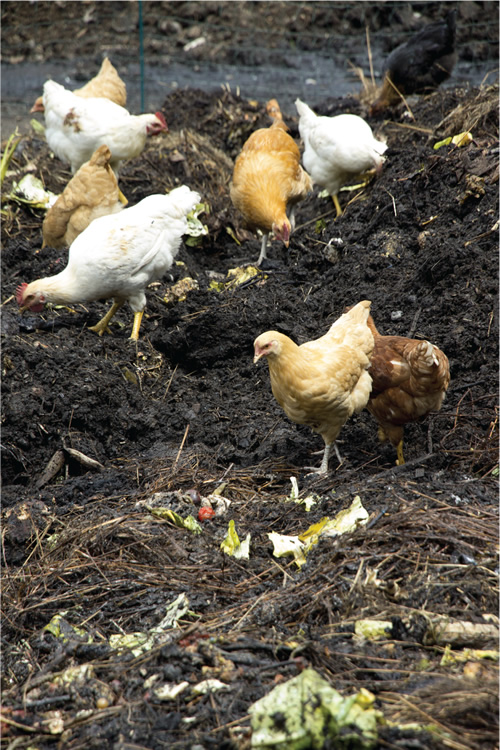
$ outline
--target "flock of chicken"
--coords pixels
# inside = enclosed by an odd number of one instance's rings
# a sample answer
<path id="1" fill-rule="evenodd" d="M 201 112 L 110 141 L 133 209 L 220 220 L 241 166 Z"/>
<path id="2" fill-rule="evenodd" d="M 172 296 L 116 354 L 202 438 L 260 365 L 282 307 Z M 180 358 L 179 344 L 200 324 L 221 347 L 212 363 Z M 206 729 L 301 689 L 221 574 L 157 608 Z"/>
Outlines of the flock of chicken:
<path id="1" fill-rule="evenodd" d="M 74 176 L 46 215 L 42 229 L 44 246 L 69 247 L 68 265 L 58 275 L 19 285 L 16 297 L 21 310 L 41 311 L 46 302 L 65 304 L 113 298 L 111 309 L 92 329 L 102 336 L 115 312 L 127 301 L 135 315 L 131 338 L 137 341 L 146 300 L 145 290 L 149 283 L 160 278 L 172 265 L 187 229 L 187 218 L 202 198 L 185 184 L 164 195 L 152 195 L 130 208 L 118 185 L 118 171 L 122 162 L 141 153 L 148 137 L 168 130 L 163 113 L 132 115 L 125 109 L 126 89 L 115 68 L 106 58 L 97 76 L 84 87 L 72 92 L 49 80 L 32 110 L 44 112 L 47 143 L 59 159 L 70 163 Z M 388 440 L 397 448 L 397 464 L 403 464 L 403 426 L 440 408 L 450 381 L 448 358 L 431 342 L 379 334 L 370 315 L 370 302 L 365 300 L 347 310 L 321 338 L 297 346 L 290 338 L 276 331 L 263 332 L 254 342 L 254 362 L 267 358 L 273 395 L 291 420 L 309 426 L 323 437 L 325 447 L 319 473 L 326 474 L 332 445 L 341 461 L 335 440 L 344 424 L 353 413 L 366 408 L 378 421 L 380 441 Z M 294 226 L 294 208 L 317 184 L 328 191 L 340 216 L 339 189 L 352 176 L 372 169 L 381 170 L 387 145 L 375 138 L 369 125 L 360 117 L 350 114 L 319 118 L 306 103 L 296 99 L 300 135 L 304 145 L 303 157 L 285 125 L 276 99 L 266 105 L 272 126 L 258 129 L 248 138 L 235 162 L 229 197 L 249 227 L 263 235 L 258 265 L 267 257 L 268 236 L 272 235 L 288 246 Z M 454 12 L 416 39 L 420 49 L 432 46 L 424 63 L 427 75 L 436 62 L 437 73 L 425 86 L 438 85 L 454 64 Z M 418 70 L 410 41 L 405 56 L 398 47 L 389 58 L 381 93 L 371 109 L 378 111 L 392 101 L 394 91 L 401 95 L 418 90 Z"/>

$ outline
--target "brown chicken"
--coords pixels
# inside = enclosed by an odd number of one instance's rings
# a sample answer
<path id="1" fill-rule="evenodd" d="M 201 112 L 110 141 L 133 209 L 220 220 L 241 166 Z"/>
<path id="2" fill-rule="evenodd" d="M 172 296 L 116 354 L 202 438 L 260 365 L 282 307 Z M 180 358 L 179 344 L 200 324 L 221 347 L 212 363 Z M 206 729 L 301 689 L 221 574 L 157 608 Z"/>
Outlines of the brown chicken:
<path id="1" fill-rule="evenodd" d="M 376 419 L 379 425 L 378 434 L 381 442 L 389 440 L 397 451 L 397 465 L 404 465 L 403 446 L 403 435 L 404 425 L 417 420 L 441 408 L 450 381 L 449 362 L 446 356 L 439 348 L 428 341 L 412 339 L 398 336 L 384 336 L 379 334 L 370 315 L 368 325 L 374 336 L 375 345 L 369 371 L 373 380 L 372 392 L 366 408 Z"/>
<path id="2" fill-rule="evenodd" d="M 431 93 L 450 76 L 457 59 L 455 47 L 456 27 L 456 11 L 453 9 L 448 12 L 444 19 L 427 25 L 422 28 L 406 42 L 400 45 L 391 52 L 384 65 L 384 79 L 376 100 L 371 107 L 370 114 L 377 114 L 389 106 L 398 103 L 403 95 Z"/>
<path id="3" fill-rule="evenodd" d="M 335 441 L 343 425 L 353 413 L 361 411 L 367 404 L 372 386 L 372 380 L 368 370 L 374 343 L 374 338 L 367 324 L 371 301 L 361 301 L 338 319 L 323 337 L 298 346 L 289 337 L 276 331 L 268 331 L 260 335 L 254 342 L 254 362 L 265 356 L 268 362 L 273 395 L 290 419 L 299 424 L 306 424 L 323 437 L 325 447 L 319 473 L 327 474 L 330 450 L 333 444 L 340 464 L 341 460 Z"/>
<path id="4" fill-rule="evenodd" d="M 288 247 L 291 233 L 294 227 L 294 208 L 296 203 L 304 198 L 312 188 L 312 180 L 300 165 L 300 152 L 296 143 L 288 133 L 276 100 L 270 100 L 267 105 L 267 112 L 273 120 L 271 127 L 258 129 L 247 139 L 235 163 L 230 193 L 233 204 L 240 212 L 249 228 L 253 231 L 259 230 L 263 235 L 258 265 L 267 257 L 267 249 L 268 237 L 270 233 Z M 287 215 L 287 207 L 290 211 L 290 219 Z"/>
<path id="5" fill-rule="evenodd" d="M 96 76 L 89 81 L 81 88 L 75 89 L 73 93 L 85 98 L 94 97 L 108 99 L 121 106 L 126 107 L 127 96 L 125 83 L 120 77 L 116 69 L 106 56 L 103 61 L 100 69 Z M 43 96 L 39 96 L 32 107 L 31 112 L 44 111 Z"/>
<path id="6" fill-rule="evenodd" d="M 111 152 L 107 145 L 102 145 L 95 151 L 90 160 L 81 166 L 47 214 L 44 220 L 42 229 L 43 237 L 43 247 L 48 246 L 59 248 L 71 245 L 74 239 L 96 218 L 120 211 L 126 201 L 118 187 L 117 179 L 110 166 Z"/>

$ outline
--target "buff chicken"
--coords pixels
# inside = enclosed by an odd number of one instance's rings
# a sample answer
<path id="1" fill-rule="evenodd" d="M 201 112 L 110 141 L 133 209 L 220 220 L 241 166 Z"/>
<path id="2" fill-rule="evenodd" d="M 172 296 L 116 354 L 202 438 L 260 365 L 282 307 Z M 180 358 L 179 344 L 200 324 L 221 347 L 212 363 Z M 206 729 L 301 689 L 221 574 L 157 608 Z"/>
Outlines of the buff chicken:
<path id="1" fill-rule="evenodd" d="M 259 230 L 263 236 L 257 266 L 267 257 L 267 246 L 270 233 L 288 247 L 294 224 L 294 210 L 296 203 L 303 199 L 312 188 L 312 182 L 309 176 L 300 166 L 300 150 L 289 133 L 276 100 L 270 100 L 267 105 L 267 111 L 273 121 L 270 127 L 258 129 L 247 139 L 235 163 L 230 191 L 230 195 L 233 205 L 242 215 L 247 226 L 254 231 Z"/>
<path id="2" fill-rule="evenodd" d="M 258 336 L 254 343 L 254 363 L 263 357 L 267 358 L 273 395 L 290 419 L 299 424 L 306 424 L 323 437 L 325 446 L 319 473 L 327 474 L 330 451 L 333 444 L 340 464 L 341 458 L 335 441 L 342 427 L 351 415 L 362 410 L 367 404 L 372 386 L 372 379 L 368 370 L 374 345 L 374 338 L 367 324 L 371 301 L 361 301 L 338 319 L 322 337 L 298 346 L 289 337 L 276 331 L 268 331 Z"/>
<path id="3" fill-rule="evenodd" d="M 376 99 L 371 107 L 370 114 L 376 114 L 388 107 L 401 101 L 402 96 L 413 94 L 424 94 L 432 92 L 443 82 L 449 78 L 457 59 L 455 47 L 456 27 L 456 10 L 450 10 L 443 20 L 426 25 L 407 41 L 394 49 L 385 62 L 383 72 L 383 83 Z"/>
<path id="4" fill-rule="evenodd" d="M 165 195 L 156 194 L 146 197 L 136 205 L 120 212 L 95 219 L 74 241 L 70 248 L 67 266 L 57 275 L 22 284 L 17 289 L 16 297 L 21 310 L 29 309 L 34 312 L 41 312 L 46 302 L 67 305 L 89 301 L 113 298 L 113 305 L 104 317 L 90 329 L 101 335 L 105 332 L 111 319 L 127 300 L 134 314 L 134 320 L 131 338 L 137 340 L 146 302 L 145 289 L 150 283 L 161 278 L 172 265 L 188 227 L 187 216 L 200 201 L 200 195 L 184 185 Z"/>
<path id="5" fill-rule="evenodd" d="M 375 344 L 369 371 L 373 381 L 372 391 L 367 406 L 368 411 L 375 417 L 379 425 L 378 432 L 381 443 L 388 439 L 397 450 L 397 465 L 404 465 L 403 444 L 403 435 L 404 425 L 424 417 L 433 411 L 437 411 L 441 408 L 450 380 L 450 375 L 448 358 L 439 348 L 428 341 L 395 336 L 380 335 L 372 319 L 369 315 L 368 325 L 373 334 Z"/>
<path id="6" fill-rule="evenodd" d="M 47 81 L 44 85 L 43 101 L 46 126 L 45 134 L 48 145 L 61 161 L 70 162 L 73 174 L 88 160 L 99 146 L 106 144 L 111 152 L 110 165 L 116 175 L 123 161 L 139 156 L 145 146 L 146 138 L 168 130 L 163 113 L 132 115 L 124 108 L 104 98 L 82 98 L 53 81 Z"/>
<path id="7" fill-rule="evenodd" d="M 125 83 L 120 77 L 116 69 L 106 56 L 103 61 L 100 69 L 96 76 L 89 81 L 83 87 L 73 90 L 73 93 L 85 98 L 93 97 L 102 98 L 106 98 L 120 106 L 125 107 L 127 98 Z M 43 96 L 39 96 L 32 107 L 31 112 L 44 112 Z"/>
<path id="8" fill-rule="evenodd" d="M 387 144 L 374 138 L 371 128 L 361 117 L 351 114 L 343 114 L 333 117 L 319 116 L 305 103 L 298 98 L 295 103 L 299 116 L 299 131 L 304 144 L 303 164 L 315 183 L 326 189 L 332 197 L 336 210 L 337 219 L 342 213 L 338 196 L 341 187 L 351 178 L 373 168 L 380 173 L 384 160 L 383 155 L 387 148 Z"/>
<path id="9" fill-rule="evenodd" d="M 57 248 L 70 246 L 79 234 L 96 218 L 110 214 L 116 213 L 122 209 L 124 200 L 118 186 L 116 176 L 109 165 L 111 153 L 107 145 L 102 145 L 95 152 L 89 161 L 83 164 L 66 186 L 63 192 L 47 213 L 42 226 L 43 242 L 42 247 L 49 246 Z"/>

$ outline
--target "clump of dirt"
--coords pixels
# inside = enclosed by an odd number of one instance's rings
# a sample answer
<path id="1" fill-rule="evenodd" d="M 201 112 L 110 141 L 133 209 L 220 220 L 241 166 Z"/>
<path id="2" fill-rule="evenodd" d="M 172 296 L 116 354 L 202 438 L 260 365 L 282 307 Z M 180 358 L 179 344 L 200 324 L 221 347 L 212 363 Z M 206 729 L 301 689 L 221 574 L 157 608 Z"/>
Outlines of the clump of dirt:
<path id="1" fill-rule="evenodd" d="M 3 535 L 4 696 L 6 733 L 20 745 L 98 747 L 126 741 L 151 748 L 238 747 L 245 741 L 249 704 L 310 664 L 346 695 L 364 687 L 372 691 L 385 715 L 402 722 L 421 720 L 419 706 L 465 748 L 496 746 L 496 670 L 478 663 L 466 673 L 441 661 L 445 644 L 435 635 L 439 618 L 485 627 L 482 646 L 491 645 L 497 601 L 494 548 L 497 537 L 497 396 L 498 88 L 447 90 L 412 102 L 412 120 L 403 107 L 371 125 L 389 142 L 383 172 L 366 187 L 341 193 L 342 217 L 316 190 L 297 208 L 297 225 L 288 248 L 272 241 L 266 266 L 248 282 L 216 291 L 210 283 L 226 279 L 228 269 L 257 261 L 260 241 L 246 232 L 228 197 L 233 161 L 250 132 L 268 123 L 264 102 L 247 102 L 228 92 L 177 91 L 162 104 L 171 132 L 148 142 L 145 152 L 122 170 L 119 184 L 131 203 L 184 183 L 201 193 L 210 210 L 202 217 L 209 230 L 199 246 L 184 246 L 172 274 L 147 289 L 147 306 L 137 346 L 129 340 L 132 315 L 125 307 L 118 314 L 110 335 L 100 338 L 87 329 L 104 313 L 100 302 L 20 317 L 12 296 L 18 283 L 58 272 L 66 263 L 66 252 L 41 247 L 42 213 L 8 200 L 2 229 Z M 447 352 L 452 380 L 442 411 L 405 429 L 406 465 L 396 468 L 394 449 L 378 443 L 376 424 L 366 411 L 346 423 L 340 437 L 341 466 L 333 458 L 328 478 L 309 477 L 304 467 L 317 463 L 322 438 L 288 421 L 272 398 L 267 367 L 252 365 L 252 341 L 262 330 L 279 329 L 300 343 L 323 334 L 344 308 L 362 299 L 372 299 L 372 314 L 381 332 L 429 339 Z M 337 540 L 321 540 L 303 568 L 273 557 L 268 532 L 294 534 L 348 506 L 358 494 L 371 517 L 368 525 Z M 61 192 L 70 174 L 35 134 L 20 142 L 2 190 L 8 194 L 14 180 L 30 169 L 54 192 Z M 153 629 L 180 593 L 189 604 L 172 634 L 138 656 L 111 648 L 109 636 Z M 197 514 L 198 497 L 216 492 L 231 501 L 229 512 L 205 523 L 198 536 L 147 509 L 169 502 L 182 515 Z M 251 559 L 239 562 L 219 551 L 231 517 L 241 538 L 251 532 Z M 381 745 L 445 747 L 439 735 L 419 739 L 409 730 L 384 727 Z M 362 641 L 354 633 L 354 623 L 364 617 L 391 622 L 388 638 L 380 642 Z M 162 300 L 174 282 L 189 275 L 199 283 L 183 300 L 168 305 Z M 463 148 L 432 145 L 461 126 L 472 128 L 473 140 Z M 353 98 L 321 102 L 318 113 L 361 112 L 358 100 Z M 316 503 L 310 512 L 287 500 L 291 477 L 296 477 L 301 495 L 313 494 Z M 219 678 L 231 691 L 195 696 L 192 688 L 208 677 Z M 159 699 L 155 686 L 186 681 L 187 691 L 171 702 Z M 58 682 L 66 667 L 88 665 L 82 682 Z M 44 629 L 53 616 L 64 613 L 65 639 Z M 283 113 L 292 135 L 299 138 L 295 115 Z"/>

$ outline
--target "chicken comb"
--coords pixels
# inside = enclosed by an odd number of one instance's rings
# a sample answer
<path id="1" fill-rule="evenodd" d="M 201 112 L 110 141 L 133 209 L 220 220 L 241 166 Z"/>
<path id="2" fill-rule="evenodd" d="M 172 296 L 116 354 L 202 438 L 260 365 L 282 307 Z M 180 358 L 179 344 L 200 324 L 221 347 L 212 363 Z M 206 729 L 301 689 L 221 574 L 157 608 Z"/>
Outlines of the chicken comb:
<path id="1" fill-rule="evenodd" d="M 155 115 L 160 121 L 164 127 L 168 130 L 168 128 L 164 115 L 159 111 L 158 110 L 155 114 Z"/>
<path id="2" fill-rule="evenodd" d="M 25 281 L 24 283 L 23 283 L 17 287 L 16 292 L 16 300 L 19 306 L 23 305 L 24 292 L 28 285 Z"/>

